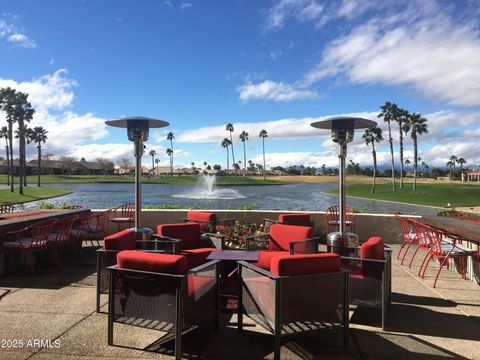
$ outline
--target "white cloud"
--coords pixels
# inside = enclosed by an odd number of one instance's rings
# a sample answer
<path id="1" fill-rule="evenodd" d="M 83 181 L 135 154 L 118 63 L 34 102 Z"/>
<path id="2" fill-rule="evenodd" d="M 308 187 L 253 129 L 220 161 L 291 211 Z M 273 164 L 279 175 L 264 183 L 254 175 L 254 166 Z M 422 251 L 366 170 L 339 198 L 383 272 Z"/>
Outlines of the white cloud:
<path id="1" fill-rule="evenodd" d="M 187 9 L 193 6 L 192 3 L 186 2 L 187 3 L 182 3 L 180 7 L 181 12 L 182 12 Z"/>
<path id="2" fill-rule="evenodd" d="M 4 20 L 5 19 L 0 18 L 0 39 L 6 37 L 7 42 L 11 43 L 15 46 L 23 48 L 35 48 L 36 44 L 34 40 L 25 35 L 23 31 L 17 26 Z M 11 20 L 18 20 L 18 16 L 13 16 Z"/>
<path id="3" fill-rule="evenodd" d="M 164 0 L 163 4 L 168 7 L 173 9 L 173 3 L 172 5 L 171 1 L 167 1 L 169 0 L 165 1 Z"/>
<path id="4" fill-rule="evenodd" d="M 290 84 L 281 82 L 275 82 L 270 80 L 266 80 L 260 83 L 247 83 L 242 85 L 237 88 L 239 95 L 239 99 L 243 102 L 247 102 L 251 100 L 272 100 L 278 102 L 286 102 L 299 99 L 311 99 L 320 97 L 316 92 L 309 90 L 302 89 Z"/>
<path id="5" fill-rule="evenodd" d="M 322 13 L 325 7 L 314 0 L 277 0 L 272 7 L 265 11 L 265 29 L 270 31 L 281 29 L 289 18 L 294 18 L 301 22 L 312 21 L 318 18 Z"/>
<path id="6" fill-rule="evenodd" d="M 7 40 L 9 42 L 11 42 L 22 48 L 34 48 L 36 47 L 36 43 L 31 39 L 26 36 L 26 35 L 18 33 L 14 33 L 9 36 Z"/>

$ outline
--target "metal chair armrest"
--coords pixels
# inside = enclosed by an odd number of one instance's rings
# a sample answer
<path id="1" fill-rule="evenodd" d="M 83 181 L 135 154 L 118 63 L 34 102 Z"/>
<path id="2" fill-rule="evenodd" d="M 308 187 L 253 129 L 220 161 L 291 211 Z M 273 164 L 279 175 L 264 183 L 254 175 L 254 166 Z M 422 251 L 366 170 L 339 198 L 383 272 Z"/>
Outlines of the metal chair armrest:
<path id="1" fill-rule="evenodd" d="M 217 266 L 218 263 L 220 263 L 220 260 L 212 260 L 208 262 L 200 265 L 194 268 L 190 269 L 186 272 L 186 275 L 193 274 L 195 274 L 213 265 Z"/>
<path id="2" fill-rule="evenodd" d="M 312 246 L 315 246 L 315 252 L 318 252 L 318 246 L 320 238 L 319 237 L 316 237 L 307 239 L 303 240 L 295 241 L 290 242 L 290 253 L 292 256 L 295 252 L 295 246 L 300 244 L 312 243 Z"/>
<path id="3" fill-rule="evenodd" d="M 264 269 L 245 261 L 238 261 L 238 265 L 242 267 L 248 268 L 248 269 L 257 273 L 261 275 L 266 276 L 274 280 L 280 278 L 279 276 L 275 275 L 268 271 Z"/>

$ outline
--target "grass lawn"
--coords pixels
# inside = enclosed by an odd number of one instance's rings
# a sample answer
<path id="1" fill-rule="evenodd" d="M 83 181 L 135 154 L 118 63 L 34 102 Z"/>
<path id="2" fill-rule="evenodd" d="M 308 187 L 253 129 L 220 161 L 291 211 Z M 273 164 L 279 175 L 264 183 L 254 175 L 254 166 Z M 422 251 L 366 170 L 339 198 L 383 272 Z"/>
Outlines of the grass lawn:
<path id="1" fill-rule="evenodd" d="M 371 195 L 371 184 L 350 184 L 346 186 L 347 195 L 377 200 L 385 200 L 397 202 L 423 205 L 441 207 L 447 207 L 449 202 L 451 207 L 476 206 L 480 205 L 480 186 L 472 184 L 458 183 L 417 183 L 417 190 L 413 192 L 411 183 L 405 183 L 403 189 L 399 189 L 397 184 L 397 191 L 393 192 L 391 183 L 382 183 L 376 185 L 376 193 Z M 338 189 L 328 192 L 331 193 L 338 193 Z"/>
<path id="2" fill-rule="evenodd" d="M 28 202 L 33 201 L 55 197 L 71 193 L 71 191 L 62 189 L 53 189 L 41 187 L 33 186 L 24 187 L 24 195 L 20 195 L 18 192 L 18 187 L 16 187 L 14 193 L 10 192 L 10 189 L 0 189 L 0 204 L 11 204 Z"/>
<path id="3" fill-rule="evenodd" d="M 121 175 L 113 176 L 100 176 L 78 175 L 45 175 L 41 177 L 41 183 L 134 183 L 134 176 Z M 229 186 L 230 185 L 235 185 L 239 186 L 244 185 L 282 185 L 284 182 L 268 178 L 268 176 L 264 183 L 262 176 L 254 177 L 248 177 L 244 178 L 240 176 L 236 177 L 216 176 L 217 185 Z M 176 184 L 195 184 L 199 178 L 198 176 L 178 176 L 170 177 L 165 177 L 148 178 L 142 177 L 142 183 Z M 28 176 L 26 181 L 30 184 L 37 184 L 37 176 Z M 6 184 L 7 179 L 5 175 L 0 175 L 0 184 Z M 18 177 L 14 180 L 18 183 Z"/>

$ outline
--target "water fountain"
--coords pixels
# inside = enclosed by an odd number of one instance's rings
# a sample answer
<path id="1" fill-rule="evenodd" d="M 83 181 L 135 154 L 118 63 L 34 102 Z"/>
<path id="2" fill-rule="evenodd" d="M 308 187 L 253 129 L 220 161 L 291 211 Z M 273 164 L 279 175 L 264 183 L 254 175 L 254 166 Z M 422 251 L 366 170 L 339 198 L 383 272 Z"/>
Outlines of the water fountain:
<path id="1" fill-rule="evenodd" d="M 172 197 L 180 198 L 201 199 L 213 199 L 228 200 L 246 198 L 237 191 L 233 189 L 225 189 L 216 187 L 216 175 L 201 175 L 198 180 L 197 183 L 191 191 L 185 193 L 177 194 L 172 195 Z"/>

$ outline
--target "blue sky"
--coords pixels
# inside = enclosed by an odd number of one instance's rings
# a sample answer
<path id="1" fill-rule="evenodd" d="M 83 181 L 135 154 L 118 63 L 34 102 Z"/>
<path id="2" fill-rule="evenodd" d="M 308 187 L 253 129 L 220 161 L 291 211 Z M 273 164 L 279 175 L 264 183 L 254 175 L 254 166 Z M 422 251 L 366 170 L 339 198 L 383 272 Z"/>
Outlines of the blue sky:
<path id="1" fill-rule="evenodd" d="M 310 127 L 309 122 L 340 114 L 352 114 L 375 118 L 380 105 L 390 100 L 411 111 L 420 112 L 429 119 L 430 134 L 421 139 L 422 158 L 430 165 L 444 165 L 451 154 L 466 158 L 468 166 L 480 164 L 480 151 L 475 141 L 480 134 L 480 38 L 479 29 L 480 7 L 478 1 L 279 0 L 275 1 L 220 0 L 214 1 L 187 0 L 153 1 L 101 0 L 40 1 L 13 0 L 2 2 L 0 9 L 0 86 L 12 86 L 28 93 L 37 113 L 32 124 L 45 126 L 50 135 L 44 150 L 59 156 L 64 154 L 93 160 L 101 156 L 117 160 L 131 155 L 132 150 L 124 132 L 103 126 L 104 120 L 127 115 L 151 116 L 167 120 L 176 137 L 175 166 L 207 162 L 225 164 L 225 151 L 219 144 L 228 134 L 224 129 L 226 123 L 233 122 L 236 159 L 244 158 L 238 136 L 243 129 L 250 133 L 246 158 L 260 163 L 262 148 L 257 134 L 262 128 L 268 131 L 267 166 L 302 164 L 306 166 L 337 165 L 336 150 L 328 135 Z M 349 152 L 349 158 L 366 166 L 371 164 L 370 149 L 363 144 L 359 133 Z M 163 164 L 167 165 L 165 131 L 152 131 L 147 147 L 157 151 Z M 380 164 L 388 162 L 388 149 L 385 141 L 379 149 Z M 411 157 L 411 144 L 408 140 L 406 158 Z"/>

